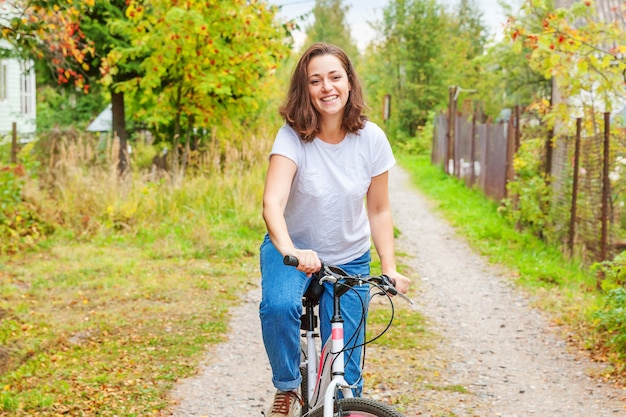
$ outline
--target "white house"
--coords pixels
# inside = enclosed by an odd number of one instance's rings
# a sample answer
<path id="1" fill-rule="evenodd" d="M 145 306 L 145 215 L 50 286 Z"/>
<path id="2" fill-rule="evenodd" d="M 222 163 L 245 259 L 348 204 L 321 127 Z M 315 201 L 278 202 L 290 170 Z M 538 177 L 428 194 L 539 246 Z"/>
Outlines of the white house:
<path id="1" fill-rule="evenodd" d="M 21 137 L 34 135 L 36 128 L 36 83 L 33 61 L 24 61 L 12 58 L 0 59 L 0 137 L 12 131 L 13 122 L 17 124 L 17 130 Z M 0 1 L 0 19 L 5 23 L 14 15 L 13 2 L 9 1 Z M 0 48 L 10 51 L 11 45 L 6 41 L 0 38 Z"/>
<path id="2" fill-rule="evenodd" d="M 35 133 L 36 129 L 36 84 L 33 63 L 11 58 L 9 59 L 0 59 L 0 136 L 11 132 L 14 121 L 17 126 L 17 130 L 20 136 L 29 136 Z M 4 43 L 0 39 L 0 47 L 9 48 L 8 44 Z"/>

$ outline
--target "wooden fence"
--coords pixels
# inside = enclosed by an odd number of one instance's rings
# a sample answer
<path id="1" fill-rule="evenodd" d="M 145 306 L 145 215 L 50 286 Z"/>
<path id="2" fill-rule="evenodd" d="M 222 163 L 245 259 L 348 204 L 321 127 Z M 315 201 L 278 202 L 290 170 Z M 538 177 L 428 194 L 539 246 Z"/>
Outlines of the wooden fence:
<path id="1" fill-rule="evenodd" d="M 454 113 L 453 126 L 449 126 L 447 115 L 441 113 L 436 116 L 431 159 L 433 164 L 440 165 L 448 174 L 453 175 L 463 180 L 468 187 L 476 187 L 482 190 L 489 197 L 498 201 L 506 197 L 507 193 L 506 188 L 507 181 L 512 177 L 512 162 L 516 144 L 515 138 L 519 136 L 513 119 L 496 123 L 479 123 L 477 115 L 470 115 L 459 113 Z"/>
<path id="2" fill-rule="evenodd" d="M 581 119 L 577 121 L 577 131 L 575 136 L 552 136 L 551 132 L 546 131 L 546 140 L 541 156 L 545 172 L 541 173 L 552 189 L 551 206 L 549 210 L 553 224 L 546 225 L 546 233 L 541 233 L 542 237 L 550 235 L 562 245 L 564 252 L 580 254 L 587 261 L 599 261 L 611 259 L 626 247 L 626 128 L 611 135 L 610 114 L 605 113 L 603 131 L 597 134 L 583 135 Z M 441 113 L 436 116 L 431 158 L 433 164 L 440 165 L 445 172 L 463 180 L 468 187 L 476 187 L 493 200 L 500 201 L 507 197 L 507 183 L 514 179 L 513 158 L 523 140 L 519 107 L 507 119 L 496 123 L 481 123 L 476 115 L 457 112 L 453 102 L 447 114 Z"/>

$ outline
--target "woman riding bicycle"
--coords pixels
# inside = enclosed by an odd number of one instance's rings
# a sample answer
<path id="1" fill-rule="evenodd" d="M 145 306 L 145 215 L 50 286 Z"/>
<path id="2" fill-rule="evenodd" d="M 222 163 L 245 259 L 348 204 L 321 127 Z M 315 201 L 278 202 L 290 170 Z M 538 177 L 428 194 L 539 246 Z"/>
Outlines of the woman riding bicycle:
<path id="1" fill-rule="evenodd" d="M 297 391 L 300 384 L 300 317 L 302 310 L 301 300 L 312 274 L 320 269 L 322 261 L 339 266 L 350 274 L 370 275 L 370 237 L 381 260 L 382 272 L 395 280 L 398 291 L 406 294 L 410 280 L 396 271 L 393 224 L 388 194 L 388 171 L 395 162 L 390 145 L 383 131 L 363 114 L 365 106 L 361 86 L 351 61 L 341 49 L 333 45 L 317 43 L 310 46 L 300 58 L 291 79 L 288 95 L 279 112 L 286 122 L 277 134 L 271 151 L 263 199 L 263 216 L 268 230 L 260 249 L 260 262 L 262 278 L 262 296 L 260 311 L 263 339 L 272 370 L 274 385 L 277 391 L 268 417 L 292 417 L 299 398 Z M 364 333 L 355 334 L 363 314 L 362 301 L 367 302 L 369 286 L 363 286 L 356 291 L 350 291 L 341 297 L 346 345 L 346 381 L 357 386 L 355 396 L 360 396 L 362 388 L 361 369 L 361 348 L 349 349 L 363 343 Z M 320 303 L 320 324 L 322 341 L 329 337 L 332 309 L 332 286 L 328 285 Z M 298 269 L 283 265 L 283 255 L 293 255 L 299 259 Z"/>

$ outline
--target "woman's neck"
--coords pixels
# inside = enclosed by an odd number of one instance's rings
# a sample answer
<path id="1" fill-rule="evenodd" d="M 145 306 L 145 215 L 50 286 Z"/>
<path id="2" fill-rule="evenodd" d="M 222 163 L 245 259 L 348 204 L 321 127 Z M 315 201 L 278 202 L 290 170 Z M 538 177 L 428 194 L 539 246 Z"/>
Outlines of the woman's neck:
<path id="1" fill-rule="evenodd" d="M 323 141 L 328 143 L 335 144 L 340 143 L 345 137 L 346 133 L 342 127 L 341 120 L 340 118 L 331 121 L 329 120 L 321 122 L 320 131 L 318 137 Z"/>

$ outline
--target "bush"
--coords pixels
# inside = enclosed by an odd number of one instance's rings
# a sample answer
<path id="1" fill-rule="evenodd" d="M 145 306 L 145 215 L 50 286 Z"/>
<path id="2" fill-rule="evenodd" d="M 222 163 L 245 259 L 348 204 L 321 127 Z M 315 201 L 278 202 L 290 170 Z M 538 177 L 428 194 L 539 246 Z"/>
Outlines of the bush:
<path id="1" fill-rule="evenodd" d="M 396 129 L 393 133 L 393 142 L 396 147 L 409 154 L 414 155 L 422 155 L 430 153 L 432 145 L 434 128 L 434 119 L 435 115 L 431 112 L 425 126 L 418 126 L 414 136 L 412 137 L 400 129 Z"/>
<path id="2" fill-rule="evenodd" d="M 596 273 L 598 275 L 603 277 L 602 282 L 602 289 L 605 291 L 609 291 L 626 285 L 626 250 L 618 255 L 613 260 L 594 263 L 591 267 L 591 271 Z"/>
<path id="3" fill-rule="evenodd" d="M 35 142 L 31 142 L 23 147 L 18 154 L 18 164 L 7 164 L 0 162 L 0 254 L 13 254 L 20 250 L 30 248 L 48 235 L 54 232 L 54 228 L 51 222 L 43 218 L 40 213 L 41 209 L 35 199 L 27 192 L 36 182 L 39 164 L 34 155 Z M 1 146 L 0 151 L 1 160 L 6 160 L 6 146 Z"/>
<path id="4" fill-rule="evenodd" d="M 19 164 L 0 165 L 0 254 L 12 254 L 22 249 L 29 248 L 53 231 L 53 228 L 38 215 L 36 207 L 23 198 L 23 190 L 27 180 L 27 175 L 24 166 Z"/>
<path id="5" fill-rule="evenodd" d="M 553 223 L 550 211 L 552 196 L 552 188 L 546 181 L 542 173 L 543 149 L 542 139 L 535 138 L 523 141 L 514 158 L 515 179 L 507 184 L 508 197 L 503 201 L 503 205 L 500 209 L 500 213 L 512 223 L 530 231 L 536 236 L 546 240 L 553 229 Z"/>
<path id="6" fill-rule="evenodd" d="M 598 329 L 607 333 L 607 345 L 612 346 L 622 360 L 626 355 L 626 289 L 619 287 L 608 292 L 604 308 L 593 315 L 598 321 Z"/>

